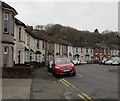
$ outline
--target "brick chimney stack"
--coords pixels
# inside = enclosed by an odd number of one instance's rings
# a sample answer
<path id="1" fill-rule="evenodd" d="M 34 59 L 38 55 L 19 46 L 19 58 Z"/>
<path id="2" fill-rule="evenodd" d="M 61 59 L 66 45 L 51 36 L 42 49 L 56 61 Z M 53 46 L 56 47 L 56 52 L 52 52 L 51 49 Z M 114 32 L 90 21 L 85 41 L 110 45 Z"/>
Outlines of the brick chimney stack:
<path id="1" fill-rule="evenodd" d="M 27 28 L 29 31 L 33 31 L 33 26 L 28 26 L 27 24 Z"/>

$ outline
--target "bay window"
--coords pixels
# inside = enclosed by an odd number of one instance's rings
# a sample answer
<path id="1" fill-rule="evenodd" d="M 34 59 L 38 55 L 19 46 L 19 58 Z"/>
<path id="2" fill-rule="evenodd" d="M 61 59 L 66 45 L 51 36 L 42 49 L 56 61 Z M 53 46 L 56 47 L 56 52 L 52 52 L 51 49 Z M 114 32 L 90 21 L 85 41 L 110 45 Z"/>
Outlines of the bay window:
<path id="1" fill-rule="evenodd" d="M 9 14 L 8 13 L 4 13 L 4 32 L 7 33 L 8 33 L 9 20 Z"/>

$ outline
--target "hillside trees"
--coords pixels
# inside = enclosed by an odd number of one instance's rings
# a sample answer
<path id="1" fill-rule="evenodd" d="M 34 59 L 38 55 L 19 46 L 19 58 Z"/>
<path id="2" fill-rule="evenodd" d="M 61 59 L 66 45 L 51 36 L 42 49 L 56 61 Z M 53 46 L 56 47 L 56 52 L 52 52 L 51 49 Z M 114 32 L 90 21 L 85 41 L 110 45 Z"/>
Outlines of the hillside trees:
<path id="1" fill-rule="evenodd" d="M 59 24 L 49 24 L 45 26 L 45 31 L 46 29 L 47 34 L 55 37 L 64 39 L 70 42 L 75 44 L 76 43 L 87 42 L 94 43 L 98 43 L 111 44 L 115 44 L 119 45 L 118 44 L 120 45 L 120 43 L 117 41 L 120 40 L 120 35 L 119 37 L 118 32 L 114 32 L 107 30 L 106 30 L 101 33 L 99 33 L 98 29 L 94 29 L 96 30 L 93 32 L 85 31 L 81 31 L 74 28 L 68 26 L 64 26 Z"/>

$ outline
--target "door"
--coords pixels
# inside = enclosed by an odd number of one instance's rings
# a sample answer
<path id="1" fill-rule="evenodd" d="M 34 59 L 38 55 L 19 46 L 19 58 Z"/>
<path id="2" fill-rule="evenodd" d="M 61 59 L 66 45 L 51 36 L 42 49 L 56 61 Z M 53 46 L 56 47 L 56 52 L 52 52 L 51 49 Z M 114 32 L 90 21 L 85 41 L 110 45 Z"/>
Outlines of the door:
<path id="1" fill-rule="evenodd" d="M 3 52 L 3 66 L 5 67 L 9 66 L 9 61 L 8 63 L 9 55 L 9 47 L 5 46 Z"/>

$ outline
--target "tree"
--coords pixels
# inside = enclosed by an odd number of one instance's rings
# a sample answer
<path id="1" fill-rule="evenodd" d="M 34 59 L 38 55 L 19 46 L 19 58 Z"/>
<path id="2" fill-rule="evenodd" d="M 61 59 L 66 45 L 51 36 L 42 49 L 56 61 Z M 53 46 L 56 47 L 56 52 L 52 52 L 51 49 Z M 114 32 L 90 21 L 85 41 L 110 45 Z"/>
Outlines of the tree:
<path id="1" fill-rule="evenodd" d="M 43 30 L 44 26 L 42 25 L 37 25 L 34 27 L 38 30 Z"/>
<path id="2" fill-rule="evenodd" d="M 94 33 L 100 34 L 99 33 L 98 29 L 95 29 Z"/>

